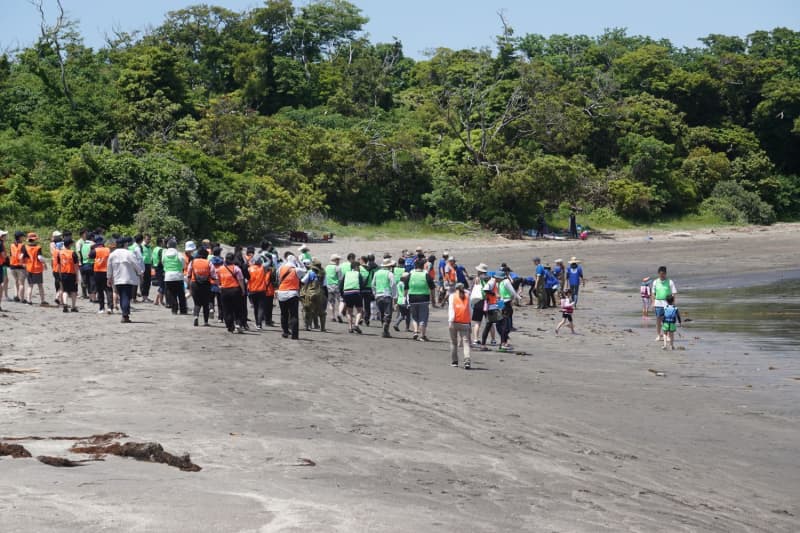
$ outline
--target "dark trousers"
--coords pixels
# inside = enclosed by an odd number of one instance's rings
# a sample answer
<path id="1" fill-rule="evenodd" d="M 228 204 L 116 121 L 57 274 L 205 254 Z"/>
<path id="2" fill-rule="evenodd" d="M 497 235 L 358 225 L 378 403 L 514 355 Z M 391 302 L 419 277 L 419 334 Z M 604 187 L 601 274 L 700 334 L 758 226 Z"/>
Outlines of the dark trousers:
<path id="1" fill-rule="evenodd" d="M 390 297 L 380 297 L 376 299 L 379 314 L 379 318 L 386 328 L 391 324 L 392 316 L 393 298 L 389 296 Z"/>
<path id="2" fill-rule="evenodd" d="M 501 344 L 507 343 L 510 331 L 509 318 L 509 309 L 504 307 L 502 319 L 500 321 L 493 323 L 487 321 L 481 336 L 481 344 L 485 345 L 489 334 L 493 325 L 494 325 L 500 337 Z"/>
<path id="3" fill-rule="evenodd" d="M 292 339 L 299 339 L 299 297 L 293 297 L 288 300 L 284 301 L 279 300 L 279 304 L 281 316 L 281 325 L 284 336 L 291 335 Z"/>
<path id="4" fill-rule="evenodd" d="M 260 327 L 266 322 L 267 302 L 267 297 L 265 292 L 257 292 L 252 294 L 249 296 L 253 306 L 255 322 L 257 326 Z"/>
<path id="5" fill-rule="evenodd" d="M 242 310 L 242 300 L 243 296 L 240 288 L 237 287 L 233 288 L 225 288 L 221 290 L 221 297 L 224 320 L 228 331 L 233 332 L 236 326 L 242 326 L 243 321 Z"/>
<path id="6" fill-rule="evenodd" d="M 181 314 L 187 314 L 187 303 L 182 279 L 177 281 L 165 281 L 165 294 L 167 306 L 171 308 L 173 314 L 177 314 L 179 310 Z"/>
<path id="7" fill-rule="evenodd" d="M 371 310 L 371 305 L 374 300 L 374 296 L 372 292 L 362 292 L 363 310 L 363 317 L 365 324 L 369 326 L 370 322 Z"/>
<path id="8" fill-rule="evenodd" d="M 398 315 L 397 320 L 395 324 L 397 327 L 401 322 L 405 320 L 406 330 L 410 329 L 410 323 L 411 319 L 410 314 L 410 309 L 408 305 L 398 305 Z"/>
<path id="9" fill-rule="evenodd" d="M 152 279 L 152 265 L 144 264 L 144 271 L 142 279 L 140 288 L 140 292 L 143 298 L 148 298 L 150 290 Z"/>
<path id="10" fill-rule="evenodd" d="M 209 319 L 211 299 L 212 298 L 211 287 L 210 283 L 202 283 L 192 282 L 191 287 L 191 292 L 194 305 L 193 314 L 195 318 L 198 318 L 201 310 L 202 309 L 204 321 L 207 325 Z"/>
<path id="11" fill-rule="evenodd" d="M 273 326 L 274 324 L 273 320 L 274 300 L 274 295 L 266 296 L 265 311 L 265 324 L 269 326 Z"/>
<path id="12" fill-rule="evenodd" d="M 99 304 L 99 308 L 101 311 L 105 309 L 106 295 L 108 298 L 108 305 L 111 310 L 113 307 L 113 292 L 107 285 L 107 272 L 94 272 L 94 277 L 97 294 L 97 300 Z"/>
<path id="13" fill-rule="evenodd" d="M 119 296 L 121 313 L 123 317 L 130 317 L 130 305 L 136 290 L 136 285 L 130 284 L 121 284 L 116 286 L 116 291 Z"/>
<path id="14" fill-rule="evenodd" d="M 92 265 L 85 265 L 80 268 L 81 279 L 81 283 L 82 297 L 87 298 L 89 294 L 96 292 L 96 287 Z"/>

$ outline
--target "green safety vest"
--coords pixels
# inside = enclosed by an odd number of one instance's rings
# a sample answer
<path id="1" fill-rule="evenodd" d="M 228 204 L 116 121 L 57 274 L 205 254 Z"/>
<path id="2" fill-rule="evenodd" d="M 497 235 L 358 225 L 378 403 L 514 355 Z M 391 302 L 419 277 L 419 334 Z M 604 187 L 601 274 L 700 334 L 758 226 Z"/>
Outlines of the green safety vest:
<path id="1" fill-rule="evenodd" d="M 180 254 L 176 256 L 167 256 L 162 258 L 165 273 L 166 272 L 182 272 L 183 268 L 180 257 Z"/>
<path id="2" fill-rule="evenodd" d="M 84 241 L 83 246 L 82 244 L 81 250 L 82 264 L 94 264 L 94 259 L 89 257 L 90 252 L 93 244 L 91 241 Z"/>
<path id="3" fill-rule="evenodd" d="M 513 294 L 507 288 L 505 283 L 505 279 L 503 281 L 499 283 L 499 287 L 500 297 L 504 300 L 512 300 L 513 298 Z"/>
<path id="4" fill-rule="evenodd" d="M 409 281 L 409 295 L 430 295 L 430 290 L 427 279 L 428 279 L 426 272 L 422 271 L 416 271 L 416 270 L 411 273 Z"/>
<path id="5" fill-rule="evenodd" d="M 382 269 L 377 271 L 374 275 L 375 287 L 376 294 L 383 295 L 391 292 L 391 283 L 389 277 L 390 271 L 386 269 Z"/>
<path id="6" fill-rule="evenodd" d="M 395 267 L 393 271 L 394 276 L 397 283 L 400 279 L 405 272 L 405 271 L 404 267 L 400 266 L 402 267 Z"/>
<path id="7" fill-rule="evenodd" d="M 309 252 L 303 252 L 302 255 L 302 259 L 305 259 L 312 260 L 312 254 Z"/>
<path id="8" fill-rule="evenodd" d="M 145 265 L 152 265 L 152 260 L 153 262 L 152 256 L 153 248 L 148 245 L 142 245 L 142 249 L 143 261 Z"/>
<path id="9" fill-rule="evenodd" d="M 339 276 L 337 270 L 338 266 L 334 264 L 330 264 L 325 267 L 326 278 L 328 286 L 338 285 L 339 281 L 340 281 Z"/>
<path id="10" fill-rule="evenodd" d="M 667 297 L 671 295 L 670 281 L 668 278 L 662 281 L 658 279 L 653 282 L 653 286 L 655 290 L 655 300 L 666 300 Z"/>
<path id="11" fill-rule="evenodd" d="M 362 275 L 366 281 L 367 287 L 371 287 L 373 275 L 374 275 L 374 271 L 370 271 L 363 265 L 359 268 Z"/>
<path id="12" fill-rule="evenodd" d="M 360 290 L 361 286 L 360 283 L 361 277 L 361 273 L 356 270 L 351 270 L 344 274 L 344 291 L 355 291 Z"/>
<path id="13" fill-rule="evenodd" d="M 343 276 L 345 274 L 351 270 L 351 264 L 350 262 L 346 262 L 340 265 L 340 269 Z"/>
<path id="14" fill-rule="evenodd" d="M 154 267 L 158 267 L 161 263 L 160 258 L 160 253 L 161 253 L 163 249 L 161 247 L 157 246 L 153 248 L 152 253 L 152 263 Z"/>
<path id="15" fill-rule="evenodd" d="M 405 286 L 403 282 L 399 281 L 397 284 L 397 305 L 405 305 Z"/>

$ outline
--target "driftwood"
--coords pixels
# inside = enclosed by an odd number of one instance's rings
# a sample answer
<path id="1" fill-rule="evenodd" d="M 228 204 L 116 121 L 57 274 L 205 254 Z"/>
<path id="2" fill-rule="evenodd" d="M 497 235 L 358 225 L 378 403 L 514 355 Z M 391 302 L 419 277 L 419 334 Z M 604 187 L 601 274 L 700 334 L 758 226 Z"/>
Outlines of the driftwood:
<path id="1" fill-rule="evenodd" d="M 87 462 L 99 460 L 100 459 L 91 459 L 76 461 L 71 460 L 66 458 L 49 456 L 37 456 L 37 460 L 45 464 L 56 467 L 75 467 L 84 466 Z"/>
<path id="2" fill-rule="evenodd" d="M 83 446 L 76 444 L 70 448 L 70 452 L 81 454 L 93 454 L 96 458 L 105 454 L 116 455 L 122 457 L 131 457 L 141 461 L 163 463 L 178 468 L 183 471 L 200 472 L 201 467 L 191 462 L 189 454 L 178 456 L 166 452 L 160 444 L 152 442 L 148 443 L 139 443 L 129 442 L 127 443 L 119 443 Z"/>
<path id="3" fill-rule="evenodd" d="M 40 372 L 36 369 L 15 369 L 3 367 L 0 367 L 0 374 L 17 374 L 36 373 Z"/>
<path id="4" fill-rule="evenodd" d="M 21 445 L 15 444 L 8 444 L 0 442 L 0 456 L 10 456 L 14 458 L 28 458 L 32 457 L 29 451 Z"/>

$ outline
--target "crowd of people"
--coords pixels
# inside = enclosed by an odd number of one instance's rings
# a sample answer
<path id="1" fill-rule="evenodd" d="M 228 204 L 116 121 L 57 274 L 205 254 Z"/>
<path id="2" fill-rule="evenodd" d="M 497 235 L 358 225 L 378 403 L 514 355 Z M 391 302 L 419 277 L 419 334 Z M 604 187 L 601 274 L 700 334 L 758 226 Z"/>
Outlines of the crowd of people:
<path id="1" fill-rule="evenodd" d="M 373 254 L 333 254 L 324 266 L 305 243 L 298 250 L 279 253 L 270 241 L 263 241 L 259 249 L 237 247 L 226 253 L 218 243 L 187 241 L 179 248 L 176 238 L 109 235 L 102 228 L 92 231 L 83 228 L 77 236 L 68 231 L 53 231 L 46 252 L 37 233 L 14 232 L 13 242 L 6 243 L 8 233 L 0 231 L 1 288 L 6 300 L 32 306 L 37 295 L 39 306 L 60 308 L 64 313 L 78 312 L 78 298 L 93 304 L 98 314 L 120 313 L 122 323 L 131 322 L 131 303 L 140 302 L 163 306 L 176 315 L 191 315 L 193 326 L 209 326 L 214 319 L 232 333 L 278 326 L 284 338 L 298 339 L 300 329 L 326 331 L 330 321 L 345 324 L 349 333 L 362 334 L 362 328 L 378 324 L 383 338 L 404 331 L 414 340 L 427 343 L 430 308 L 447 308 L 453 366 L 459 366 L 458 348 L 462 346 L 464 368 L 471 367 L 470 348 L 484 351 L 494 344 L 502 352 L 513 350 L 510 338 L 514 328 L 514 305 L 521 306 L 526 287 L 529 303 L 539 308 L 560 307 L 562 317 L 555 334 L 565 325 L 574 333 L 573 315 L 584 280 L 581 262 L 573 256 L 569 261 L 555 260 L 552 266 L 534 257 L 531 277 L 521 277 L 504 263 L 493 270 L 484 262 L 469 270 L 447 251 L 438 257 L 419 249 L 376 258 Z M 50 269 L 56 296 L 52 304 L 45 300 L 45 272 Z M 273 321 L 276 300 L 280 322 Z"/>

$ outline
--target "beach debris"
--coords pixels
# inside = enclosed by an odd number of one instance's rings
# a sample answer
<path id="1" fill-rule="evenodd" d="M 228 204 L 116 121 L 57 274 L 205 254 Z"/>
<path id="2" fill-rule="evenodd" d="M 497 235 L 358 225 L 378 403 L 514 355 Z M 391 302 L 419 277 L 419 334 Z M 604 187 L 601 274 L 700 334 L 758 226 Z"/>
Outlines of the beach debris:
<path id="1" fill-rule="evenodd" d="M 37 373 L 40 371 L 37 369 L 15 369 L 4 367 L 0 367 L 0 374 L 20 374 L 33 373 Z"/>
<path id="2" fill-rule="evenodd" d="M 657 370 L 650 368 L 652 369 L 648 369 L 648 371 L 658 377 L 666 377 L 666 372 Z"/>
<path id="3" fill-rule="evenodd" d="M 81 454 L 92 454 L 96 457 L 108 454 L 124 457 L 131 457 L 137 460 L 150 462 L 161 463 L 178 468 L 183 471 L 195 472 L 200 471 L 201 467 L 191 462 L 189 454 L 177 456 L 165 451 L 160 444 L 153 442 L 140 443 L 129 442 L 125 443 L 119 443 L 82 446 L 77 443 L 70 448 L 70 452 Z"/>
<path id="4" fill-rule="evenodd" d="M 298 458 L 297 462 L 289 466 L 304 467 L 312 467 L 316 466 L 316 462 L 310 459 L 306 458 Z"/>
<path id="5" fill-rule="evenodd" d="M 28 458 L 32 457 L 29 451 L 21 445 L 15 444 L 9 444 L 0 442 L 0 456 L 10 456 L 13 458 Z"/>
<path id="6" fill-rule="evenodd" d="M 690 233 L 686 232 L 676 232 L 670 234 L 670 237 L 673 237 L 688 238 L 693 236 Z"/>
<path id="7" fill-rule="evenodd" d="M 94 435 L 87 437 L 67 437 L 59 436 L 47 437 L 37 436 L 15 437 L 0 437 L 0 440 L 9 441 L 24 441 L 31 440 L 35 441 L 50 440 L 66 440 L 79 441 L 91 444 L 98 444 L 111 442 L 113 440 L 121 438 L 128 438 L 127 434 L 119 432 L 109 432 L 109 433 Z"/>
<path id="8" fill-rule="evenodd" d="M 96 460 L 96 459 L 85 460 L 75 461 L 65 458 L 61 457 L 45 456 L 37 456 L 36 459 L 44 464 L 56 467 L 74 467 L 85 466 L 85 463 Z"/>
<path id="9" fill-rule="evenodd" d="M 777 368 L 773 366 L 769 366 L 768 369 L 769 370 L 777 370 Z"/>

